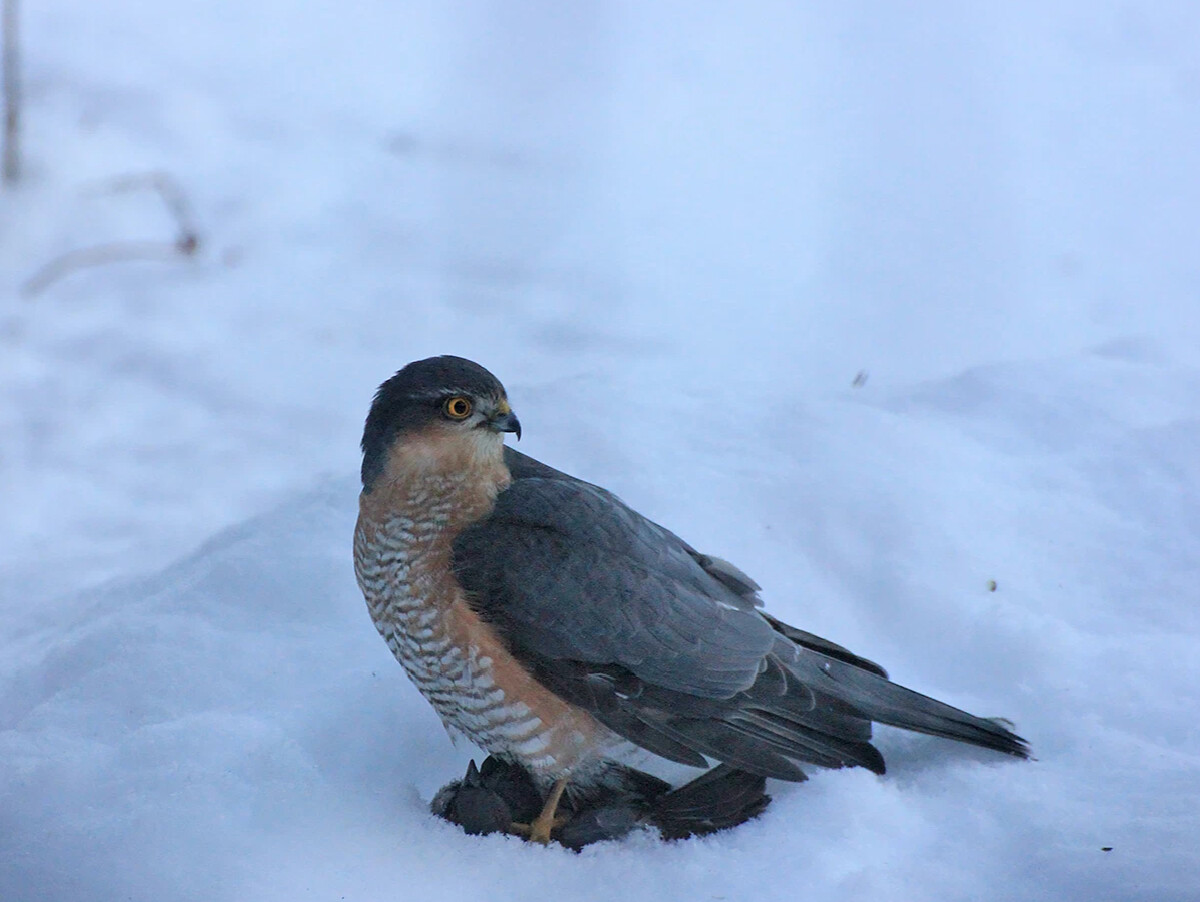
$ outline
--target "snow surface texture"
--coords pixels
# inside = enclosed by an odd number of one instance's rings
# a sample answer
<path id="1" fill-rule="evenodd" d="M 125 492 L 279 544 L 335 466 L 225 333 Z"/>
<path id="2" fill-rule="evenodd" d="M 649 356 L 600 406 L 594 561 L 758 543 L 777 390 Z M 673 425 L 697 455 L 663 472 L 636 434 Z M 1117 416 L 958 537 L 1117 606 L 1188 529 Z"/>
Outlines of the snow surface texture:
<path id="1" fill-rule="evenodd" d="M 24 3 L 27 180 L 0 201 L 0 900 L 61 900 L 728 899 L 1197 899 L 1200 891 L 1200 330 L 1200 14 L 1193 3 L 825 4 L 705 4 L 312 2 Z M 980 714 L 1011 717 L 1040 760 L 1022 764 L 925 738 L 879 730 L 890 773 L 818 772 L 804 786 L 774 785 L 775 803 L 759 821 L 707 840 L 663 844 L 644 834 L 574 853 L 463 833 L 428 816 L 427 800 L 477 752 L 454 748 L 372 629 L 350 571 L 359 428 L 375 385 L 408 360 L 447 351 L 478 359 L 505 380 L 526 432 L 520 449 L 614 490 L 640 510 L 760 580 L 771 612 L 882 662 L 900 682 Z M 114 177 L 165 170 L 187 194 L 202 242 L 194 259 L 88 267 L 25 297 L 19 287 L 44 263 L 69 250 L 117 240 L 172 240 L 174 226 L 153 191 L 112 191 Z"/>

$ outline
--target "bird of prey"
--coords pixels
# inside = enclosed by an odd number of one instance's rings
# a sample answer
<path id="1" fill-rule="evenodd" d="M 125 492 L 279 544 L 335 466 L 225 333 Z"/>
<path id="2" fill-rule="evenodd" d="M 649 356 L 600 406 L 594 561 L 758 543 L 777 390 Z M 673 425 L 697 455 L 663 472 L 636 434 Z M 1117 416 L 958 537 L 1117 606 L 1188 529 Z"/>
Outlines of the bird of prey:
<path id="1" fill-rule="evenodd" d="M 980 718 L 892 683 L 881 666 L 764 612 L 755 582 L 730 562 L 707 555 L 630 508 L 613 494 L 504 446 L 504 434 L 521 432 L 503 386 L 487 369 L 462 357 L 442 356 L 410 363 L 379 387 L 367 416 L 362 441 L 362 492 L 353 546 L 356 575 L 374 624 L 404 669 L 453 734 L 461 733 L 497 758 L 526 768 L 547 801 L 524 831 L 537 842 L 549 842 L 562 790 L 599 787 L 629 753 L 640 749 L 684 765 L 722 767 L 789 781 L 804 780 L 803 763 L 832 768 L 859 766 L 883 774 L 885 761 L 870 741 L 874 721 L 1028 758 L 1028 744 L 998 721 Z"/>

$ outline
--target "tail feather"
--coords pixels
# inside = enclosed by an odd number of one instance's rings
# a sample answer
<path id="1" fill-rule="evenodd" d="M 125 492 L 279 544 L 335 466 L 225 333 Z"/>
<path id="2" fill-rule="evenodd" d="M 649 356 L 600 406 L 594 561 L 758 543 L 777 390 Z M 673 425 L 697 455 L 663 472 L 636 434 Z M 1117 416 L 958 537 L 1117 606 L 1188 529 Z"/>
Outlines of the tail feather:
<path id="1" fill-rule="evenodd" d="M 771 712 L 748 709 L 730 716 L 726 721 L 729 726 L 765 743 L 780 752 L 823 767 L 836 768 L 851 766 L 860 766 L 882 775 L 886 769 L 882 755 L 869 742 L 846 737 L 819 730 Z"/>
<path id="2" fill-rule="evenodd" d="M 876 722 L 950 739 L 990 749 L 1024 759 L 1029 757 L 1030 751 L 1026 741 L 996 721 L 976 716 L 894 683 L 876 674 L 843 662 L 810 652 L 800 652 L 793 665 L 799 677 L 810 685 L 818 686 L 858 710 L 864 717 Z"/>

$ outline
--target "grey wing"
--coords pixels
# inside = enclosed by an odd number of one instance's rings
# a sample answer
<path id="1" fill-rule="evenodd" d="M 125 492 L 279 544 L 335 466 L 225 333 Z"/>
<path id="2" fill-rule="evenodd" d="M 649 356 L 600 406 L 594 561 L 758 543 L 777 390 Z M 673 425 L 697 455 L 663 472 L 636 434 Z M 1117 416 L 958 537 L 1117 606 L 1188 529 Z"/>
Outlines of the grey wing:
<path id="1" fill-rule="evenodd" d="M 576 480 L 530 478 L 518 480 L 500 495 L 491 516 L 462 533 L 455 546 L 455 571 L 481 613 L 497 626 L 511 643 L 549 658 L 622 666 L 653 685 L 706 698 L 729 698 L 756 682 L 764 656 L 773 648 L 778 634 L 748 600 L 708 573 L 681 540 L 637 514 L 604 490 Z"/>
<path id="2" fill-rule="evenodd" d="M 455 543 L 453 567 L 477 611 L 494 625 L 516 657 L 546 686 L 631 741 L 672 760 L 704 767 L 706 755 L 755 774 L 793 780 L 805 779 L 796 761 L 831 767 L 858 765 L 883 773 L 884 759 L 870 743 L 872 720 L 954 739 L 1021 757 L 1029 755 L 1025 742 L 1000 724 L 974 716 L 888 681 L 882 667 L 826 640 L 758 612 L 757 584 L 733 565 L 701 554 L 670 532 L 636 513 L 608 492 L 507 449 L 513 484 L 501 493 L 491 515 L 463 532 Z"/>
<path id="3" fill-rule="evenodd" d="M 682 550 L 710 576 L 741 599 L 743 604 L 761 607 L 761 601 L 757 594 L 761 588 L 758 583 L 734 565 L 718 557 L 702 554 L 670 531 L 632 511 L 612 493 L 564 473 L 507 446 L 504 450 L 505 462 L 516 480 L 537 478 L 556 480 L 575 485 L 587 490 L 619 508 L 624 516 L 631 516 L 638 527 L 647 529 L 651 535 L 666 540 L 675 551 Z"/>
<path id="4" fill-rule="evenodd" d="M 455 544 L 454 569 L 477 611 L 496 628 L 516 657 L 542 682 L 568 701 L 586 708 L 618 734 L 669 759 L 704 767 L 706 755 L 755 773 L 793 780 L 805 779 L 796 759 L 835 767 L 858 763 L 881 771 L 882 759 L 869 744 L 870 723 L 848 707 L 798 682 L 788 663 L 798 651 L 755 607 L 754 583 L 729 564 L 714 564 L 665 529 L 642 517 L 603 489 L 556 475 L 519 478 L 499 496 L 491 516 L 464 531 Z"/>

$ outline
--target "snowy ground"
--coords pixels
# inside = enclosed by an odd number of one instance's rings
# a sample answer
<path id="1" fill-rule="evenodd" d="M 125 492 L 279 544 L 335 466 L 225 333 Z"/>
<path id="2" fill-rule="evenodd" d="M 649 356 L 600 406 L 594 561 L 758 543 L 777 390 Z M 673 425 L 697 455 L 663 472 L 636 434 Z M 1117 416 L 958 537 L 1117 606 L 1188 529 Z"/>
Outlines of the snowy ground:
<path id="1" fill-rule="evenodd" d="M 24 7 L 27 181 L 0 204 L 0 900 L 51 900 L 572 899 L 1197 899 L 1200 887 L 1200 254 L 1200 16 L 1191 3 L 740 4 L 736 16 L 703 4 L 310 2 L 23 3 Z M 520 449 L 613 489 L 645 513 L 757 577 L 773 612 L 885 663 L 898 681 L 983 714 L 1011 717 L 1039 757 L 1026 765 L 891 731 L 879 733 L 891 773 L 826 772 L 802 786 L 773 786 L 776 802 L 758 822 L 707 840 L 663 845 L 646 836 L 573 853 L 463 835 L 424 813 L 431 792 L 461 771 L 472 750 L 453 748 L 370 626 L 349 565 L 359 430 L 373 387 L 409 359 L 447 352 L 477 358 L 504 379 L 526 430 Z M 58 253 L 115 240 L 172 239 L 173 224 L 152 191 L 111 191 L 114 177 L 164 170 L 186 191 L 202 242 L 195 259 L 109 265 L 75 272 L 31 297 L 20 286 Z"/>

